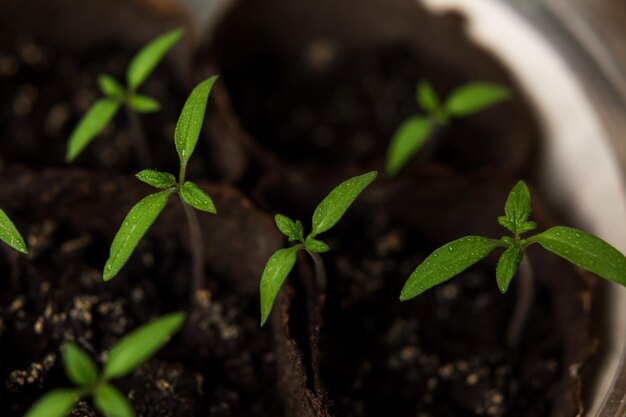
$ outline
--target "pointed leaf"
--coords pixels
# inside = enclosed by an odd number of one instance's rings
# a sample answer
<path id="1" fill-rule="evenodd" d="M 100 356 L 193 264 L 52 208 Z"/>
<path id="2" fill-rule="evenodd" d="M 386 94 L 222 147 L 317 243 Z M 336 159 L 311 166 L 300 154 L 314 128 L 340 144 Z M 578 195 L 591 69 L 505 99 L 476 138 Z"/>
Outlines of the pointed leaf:
<path id="1" fill-rule="evenodd" d="M 66 417 L 80 397 L 78 390 L 64 389 L 56 389 L 46 394 L 37 401 L 27 412 L 24 417 Z"/>
<path id="2" fill-rule="evenodd" d="M 135 56 L 129 64 L 126 75 L 128 88 L 135 91 L 147 78 L 165 55 L 184 34 L 184 30 L 180 28 L 166 33 L 154 39 L 144 46 Z"/>
<path id="3" fill-rule="evenodd" d="M 68 142 L 68 146 L 66 156 L 66 162 L 72 162 L 84 149 L 108 124 L 113 118 L 117 112 L 120 106 L 120 102 L 107 98 L 96 101 L 88 110 L 73 131 Z"/>
<path id="4" fill-rule="evenodd" d="M 287 217 L 281 214 L 275 214 L 275 222 L 279 230 L 286 236 L 287 236 L 289 241 L 299 241 L 303 239 L 303 235 L 304 233 L 302 223 L 299 221 L 294 221 Z"/>
<path id="5" fill-rule="evenodd" d="M 193 182 L 187 181 L 180 189 L 180 194 L 183 201 L 195 209 L 214 214 L 217 213 L 215 206 L 210 196 L 207 194 L 195 184 Z"/>
<path id="6" fill-rule="evenodd" d="M 147 169 L 136 174 L 136 177 L 141 181 L 145 183 L 154 187 L 162 189 L 170 187 L 176 185 L 176 179 L 174 175 L 166 172 L 160 172 L 155 170 Z"/>
<path id="7" fill-rule="evenodd" d="M 306 239 L 305 242 L 305 246 L 308 251 L 315 253 L 324 253 L 329 251 L 330 247 L 324 242 L 320 240 L 313 238 L 309 235 Z"/>
<path id="8" fill-rule="evenodd" d="M 61 352 L 62 353 L 65 372 L 70 380 L 75 384 L 81 386 L 89 386 L 95 384 L 98 379 L 98 369 L 96 364 L 86 352 L 76 345 L 71 343 L 67 343 L 62 346 Z"/>
<path id="9" fill-rule="evenodd" d="M 515 233 L 518 227 L 526 222 L 531 213 L 531 204 L 530 193 L 524 181 L 518 181 L 509 194 L 506 201 L 504 211 L 505 209 L 505 216 L 508 221 L 513 224 L 515 230 L 510 230 Z"/>
<path id="10" fill-rule="evenodd" d="M 303 247 L 300 244 L 288 248 L 280 249 L 271 256 L 267 263 L 263 272 L 260 284 L 261 316 L 261 327 L 265 324 L 270 313 L 274 302 L 285 280 L 293 268 L 296 261 L 297 252 Z"/>
<path id="11" fill-rule="evenodd" d="M 25 242 L 23 238 L 13 223 L 4 211 L 0 208 L 0 240 L 1 240 L 14 249 L 22 253 L 28 254 L 28 250 Z"/>
<path id="12" fill-rule="evenodd" d="M 412 156 L 419 151 L 427 140 L 432 132 L 432 122 L 428 117 L 416 116 L 408 119 L 401 125 L 395 133 L 389 146 L 387 157 L 386 172 L 389 177 L 394 177 L 406 164 Z"/>
<path id="13" fill-rule="evenodd" d="M 153 98 L 145 95 L 133 94 L 128 100 L 128 105 L 135 111 L 139 113 L 148 113 L 155 112 L 160 110 L 161 106 L 159 102 Z"/>
<path id="14" fill-rule="evenodd" d="M 94 404 L 99 411 L 106 417 L 134 417 L 135 415 L 134 411 L 127 398 L 115 388 L 108 384 L 100 384 L 94 394 Z"/>
<path id="15" fill-rule="evenodd" d="M 107 74 L 103 74 L 98 77 L 98 83 L 99 87 L 103 94 L 112 98 L 120 98 L 124 96 L 125 90 L 123 86 L 117 82 L 114 78 Z"/>
<path id="16" fill-rule="evenodd" d="M 316 208 L 313 215 L 311 236 L 313 237 L 330 229 L 338 222 L 347 210 L 366 187 L 376 179 L 377 175 L 376 170 L 362 175 L 354 177 L 343 182 L 333 189 Z"/>
<path id="17" fill-rule="evenodd" d="M 502 245 L 500 241 L 477 236 L 468 236 L 456 240 L 445 245 L 437 249 L 422 262 L 413 272 L 405 284 L 400 296 L 400 301 L 405 301 L 412 298 L 437 285 L 457 275 L 487 256 L 496 248 Z"/>
<path id="18" fill-rule="evenodd" d="M 214 84 L 218 76 L 213 76 L 196 86 L 188 98 L 182 110 L 175 129 L 175 143 L 182 167 L 186 167 L 188 161 L 195 149 L 200 133 L 205 115 L 206 107 L 209 95 Z"/>
<path id="19" fill-rule="evenodd" d="M 112 279 L 121 270 L 142 238 L 164 208 L 173 190 L 166 190 L 145 197 L 130 210 L 117 233 L 112 243 L 110 250 L 110 254 L 104 268 L 103 277 L 105 281 Z"/>
<path id="20" fill-rule="evenodd" d="M 103 372 L 103 376 L 106 380 L 123 377 L 131 372 L 168 342 L 174 333 L 180 329 L 184 322 L 186 317 L 184 313 L 179 312 L 165 315 L 150 322 L 133 331 L 115 344 L 111 350 L 105 363 Z"/>
<path id="21" fill-rule="evenodd" d="M 498 261 L 496 269 L 496 277 L 499 289 L 504 294 L 507 290 L 512 279 L 515 275 L 523 259 L 524 253 L 518 246 L 511 246 L 504 251 Z"/>
<path id="22" fill-rule="evenodd" d="M 439 98 L 431 83 L 425 80 L 423 80 L 418 83 L 417 90 L 417 98 L 418 102 L 423 109 L 429 114 L 430 114 L 439 108 L 440 103 Z"/>
<path id="23" fill-rule="evenodd" d="M 451 116 L 458 117 L 462 117 L 469 116 L 487 108 L 493 106 L 506 100 L 511 97 L 511 91 L 507 88 L 501 85 L 491 83 L 479 82 L 466 84 L 452 91 L 448 97 L 445 107 Z"/>
<path id="24" fill-rule="evenodd" d="M 626 286 L 626 259 L 623 254 L 606 242 L 597 237 L 582 231 L 573 228 L 558 226 L 549 229 L 528 239 L 529 243 L 536 242 L 546 249 L 567 260 L 599 276 Z"/>

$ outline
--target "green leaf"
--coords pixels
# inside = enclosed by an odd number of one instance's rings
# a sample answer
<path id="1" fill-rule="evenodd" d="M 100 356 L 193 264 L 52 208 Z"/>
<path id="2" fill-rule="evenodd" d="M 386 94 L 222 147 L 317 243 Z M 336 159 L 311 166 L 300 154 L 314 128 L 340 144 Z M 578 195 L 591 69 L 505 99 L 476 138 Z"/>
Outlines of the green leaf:
<path id="1" fill-rule="evenodd" d="M 415 116 L 406 120 L 396 131 L 389 146 L 387 157 L 386 172 L 388 177 L 394 177 L 406 164 L 409 160 L 424 144 L 429 137 L 432 131 L 432 122 L 429 118 L 420 116 Z"/>
<path id="2" fill-rule="evenodd" d="M 117 82 L 114 78 L 107 74 L 103 74 L 98 77 L 98 83 L 99 87 L 103 94 L 110 97 L 115 99 L 123 97 L 125 93 L 125 90 L 123 86 Z"/>
<path id="3" fill-rule="evenodd" d="M 25 242 L 23 238 L 13 223 L 4 211 L 0 208 L 0 240 L 1 240 L 14 249 L 22 253 L 28 254 L 28 250 Z"/>
<path id="4" fill-rule="evenodd" d="M 330 247 L 324 242 L 320 240 L 318 240 L 308 235 L 305 241 L 305 246 L 308 251 L 315 253 L 324 253 L 329 251 Z"/>
<path id="5" fill-rule="evenodd" d="M 166 172 L 160 172 L 155 170 L 147 169 L 136 174 L 136 177 L 141 181 L 145 183 L 154 187 L 162 189 L 171 187 L 176 184 L 176 179 L 174 175 Z"/>
<path id="6" fill-rule="evenodd" d="M 128 99 L 128 103 L 129 107 L 139 113 L 148 113 L 155 112 L 160 110 L 161 106 L 159 102 L 153 98 L 145 95 L 134 94 Z"/>
<path id="7" fill-rule="evenodd" d="M 422 262 L 413 272 L 405 284 L 401 292 L 400 300 L 405 301 L 412 298 L 437 285 L 457 275 L 487 256 L 496 248 L 502 245 L 500 241 L 477 236 L 468 236 L 456 240 L 445 245 L 437 249 Z"/>
<path id="8" fill-rule="evenodd" d="M 103 275 L 105 281 L 112 279 L 121 270 L 144 235 L 164 208 L 173 190 L 166 190 L 148 196 L 139 201 L 129 212 L 124 220 L 113 241 L 110 250 L 110 254 L 104 268 Z"/>
<path id="9" fill-rule="evenodd" d="M 528 243 L 537 242 L 543 247 L 568 261 L 604 278 L 626 286 L 626 258 L 616 249 L 606 242 L 588 233 L 573 228 L 558 226 L 549 229 L 528 239 Z"/>
<path id="10" fill-rule="evenodd" d="M 524 253 L 518 246 L 511 246 L 504 251 L 498 261 L 496 269 L 496 277 L 499 289 L 504 294 L 507 290 L 512 279 L 515 275 L 523 259 Z"/>
<path id="11" fill-rule="evenodd" d="M 85 148 L 107 125 L 113 118 L 117 112 L 120 106 L 120 102 L 112 99 L 107 98 L 96 101 L 88 110 L 73 131 L 68 142 L 66 157 L 66 162 L 72 162 Z"/>
<path id="12" fill-rule="evenodd" d="M 183 201 L 195 209 L 214 214 L 217 213 L 215 206 L 210 196 L 207 194 L 195 184 L 193 182 L 187 181 L 180 189 L 180 194 Z"/>
<path id="13" fill-rule="evenodd" d="M 519 234 L 521 228 L 525 228 L 526 232 L 535 223 L 527 221 L 531 213 L 531 206 L 530 193 L 526 185 L 523 181 L 518 181 L 509 194 L 506 201 L 504 210 L 506 216 L 497 218 L 500 224 L 514 233 Z"/>
<path id="14" fill-rule="evenodd" d="M 209 95 L 214 84 L 218 76 L 213 76 L 196 86 L 188 98 L 182 110 L 175 129 L 175 143 L 183 171 L 186 166 L 188 161 L 195 149 L 200 133 L 205 115 L 206 107 Z"/>
<path id="15" fill-rule="evenodd" d="M 24 417 L 66 417 L 80 397 L 78 390 L 64 389 L 56 389 L 46 394 L 38 400 L 35 403 L 27 412 Z"/>
<path id="16" fill-rule="evenodd" d="M 417 89 L 417 100 L 421 107 L 429 114 L 433 113 L 439 108 L 440 104 L 439 98 L 431 83 L 425 80 L 421 80 L 418 84 Z"/>
<path id="17" fill-rule="evenodd" d="M 156 38 L 144 46 L 135 56 L 129 64 L 126 75 L 127 82 L 129 90 L 136 90 L 147 78 L 165 55 L 184 34 L 184 30 L 180 28 L 166 33 Z"/>
<path id="18" fill-rule="evenodd" d="M 265 324 L 270 313 L 276 297 L 285 280 L 293 268 L 296 261 L 297 252 L 302 249 L 302 245 L 300 244 L 291 247 L 278 250 L 271 256 L 266 265 L 263 272 L 260 285 L 261 321 L 261 327 Z"/>
<path id="19" fill-rule="evenodd" d="M 377 175 L 376 170 L 362 175 L 354 177 L 343 182 L 333 189 L 315 209 L 312 220 L 312 229 L 311 236 L 313 237 L 330 229 L 338 222 L 347 210 L 366 187 L 376 179 Z"/>
<path id="20" fill-rule="evenodd" d="M 106 417 L 134 417 L 135 414 L 127 398 L 114 387 L 106 383 L 100 385 L 94 394 L 94 403 L 97 409 Z"/>
<path id="21" fill-rule="evenodd" d="M 279 230 L 286 236 L 287 236 L 289 241 L 301 241 L 303 238 L 304 232 L 302 224 L 300 221 L 294 221 L 287 217 L 281 214 L 275 214 L 275 222 Z"/>
<path id="22" fill-rule="evenodd" d="M 448 97 L 445 107 L 450 115 L 456 117 L 463 117 L 472 115 L 480 111 L 505 101 L 511 97 L 511 91 L 507 88 L 497 84 L 481 82 L 466 84 L 454 90 Z"/>
<path id="23" fill-rule="evenodd" d="M 81 386 L 89 386 L 95 384 L 98 379 L 98 369 L 96 365 L 89 355 L 86 352 L 76 345 L 71 343 L 67 343 L 62 346 L 61 352 L 62 353 L 65 372 L 70 380 L 75 384 Z"/>
<path id="24" fill-rule="evenodd" d="M 123 338 L 114 345 L 109 354 L 104 366 L 103 375 L 107 380 L 114 378 L 119 378 L 128 374 L 157 351 L 170 340 L 173 334 L 179 330 L 185 321 L 185 313 L 179 312 L 165 315 L 150 322 L 135 330 Z"/>

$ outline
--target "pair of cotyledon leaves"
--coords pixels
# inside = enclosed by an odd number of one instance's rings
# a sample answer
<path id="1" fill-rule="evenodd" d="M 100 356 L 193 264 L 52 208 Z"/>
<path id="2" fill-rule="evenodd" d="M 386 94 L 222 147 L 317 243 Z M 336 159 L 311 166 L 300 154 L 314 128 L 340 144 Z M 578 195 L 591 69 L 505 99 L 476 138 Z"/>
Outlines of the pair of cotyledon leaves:
<path id="1" fill-rule="evenodd" d="M 173 174 L 151 170 L 143 170 L 136 175 L 138 179 L 152 186 L 163 190 L 142 199 L 130 210 L 113 240 L 110 250 L 110 254 L 103 271 L 103 278 L 108 281 L 114 277 L 122 268 L 128 260 L 142 238 L 165 207 L 171 195 L 177 193 L 183 202 L 195 209 L 209 213 L 216 214 L 216 208 L 210 196 L 203 191 L 193 182 L 184 180 L 188 161 L 195 149 L 203 123 L 208 97 L 218 76 L 214 76 L 197 85 L 188 98 L 181 112 L 175 131 L 175 144 L 180 162 L 180 172 L 178 182 Z"/>
<path id="2" fill-rule="evenodd" d="M 61 349 L 65 371 L 68 377 L 76 386 L 75 388 L 56 389 L 46 394 L 41 398 L 30 408 L 25 417 L 65 417 L 80 399 L 92 395 L 94 405 L 105 417 L 134 417 L 135 413 L 126 397 L 110 384 L 111 380 L 123 377 L 130 373 L 162 347 L 181 327 L 185 319 L 185 313 L 172 313 L 154 320 L 132 332 L 116 343 L 110 350 L 100 373 L 96 364 L 87 353 L 73 343 L 66 343 Z"/>
<path id="3" fill-rule="evenodd" d="M 281 214 L 275 215 L 275 221 L 278 228 L 291 242 L 300 242 L 292 247 L 280 249 L 271 256 L 267 263 L 263 272 L 260 284 L 261 316 L 261 325 L 265 324 L 277 295 L 285 280 L 295 265 L 297 254 L 301 249 L 314 254 L 326 252 L 330 249 L 326 243 L 315 238 L 321 233 L 328 231 L 337 223 L 364 189 L 374 181 L 378 173 L 374 171 L 351 178 L 341 183 L 330 192 L 316 208 L 313 215 L 311 232 L 305 237 L 302 223 L 298 220 L 294 221 Z"/>
<path id="4" fill-rule="evenodd" d="M 524 182 L 519 181 L 510 193 L 505 204 L 505 215 L 498 218 L 498 222 L 512 233 L 512 237 L 507 236 L 500 239 L 494 239 L 478 236 L 467 236 L 449 243 L 437 249 L 424 260 L 412 273 L 401 292 L 400 299 L 404 301 L 412 298 L 435 286 L 448 280 L 481 260 L 498 248 L 505 248 L 496 266 L 496 278 L 498 286 L 502 293 L 506 292 L 523 259 L 525 248 L 534 243 L 580 267 L 616 283 L 626 286 L 626 258 L 616 249 L 606 242 L 590 234 L 570 227 L 556 226 L 525 239 L 519 235 L 534 230 L 538 225 L 528 219 L 531 213 L 531 202 L 529 190 Z"/>
<path id="5" fill-rule="evenodd" d="M 14 249 L 24 254 L 28 254 L 28 250 L 25 242 L 23 238 L 17 229 L 14 224 L 5 212 L 0 208 L 0 240 L 1 240 Z"/>
<path id="6" fill-rule="evenodd" d="M 145 45 L 134 57 L 127 68 L 126 77 L 127 88 L 125 88 L 112 77 L 108 75 L 101 75 L 98 79 L 98 84 L 102 92 L 106 97 L 98 100 L 90 107 L 73 131 L 68 142 L 66 157 L 66 162 L 72 162 L 109 123 L 117 113 L 122 105 L 126 105 L 133 111 L 140 113 L 148 113 L 157 111 L 161 108 L 159 102 L 153 98 L 145 95 L 137 94 L 136 91 L 146 80 L 165 55 L 184 34 L 183 29 L 176 29 L 160 36 Z"/>
<path id="7" fill-rule="evenodd" d="M 427 115 L 415 115 L 404 121 L 396 131 L 388 148 L 386 171 L 387 176 L 393 177 L 405 166 L 413 155 L 421 149 L 437 125 L 445 125 L 450 118 L 457 118 L 466 117 L 499 103 L 509 98 L 511 94 L 507 88 L 496 84 L 480 82 L 466 84 L 452 91 L 443 104 L 431 84 L 422 80 L 417 87 L 417 101 Z"/>

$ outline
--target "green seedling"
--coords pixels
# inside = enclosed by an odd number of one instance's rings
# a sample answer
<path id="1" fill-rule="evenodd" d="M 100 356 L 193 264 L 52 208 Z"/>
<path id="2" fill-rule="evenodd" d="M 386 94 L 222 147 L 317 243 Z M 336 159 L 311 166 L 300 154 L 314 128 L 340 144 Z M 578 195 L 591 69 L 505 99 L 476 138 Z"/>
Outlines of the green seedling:
<path id="1" fill-rule="evenodd" d="M 65 417 L 81 398 L 92 397 L 95 406 L 105 417 L 132 417 L 136 415 L 126 397 L 110 384 L 111 380 L 121 378 L 129 374 L 167 343 L 173 334 L 180 329 L 185 320 L 185 313 L 173 313 L 161 317 L 146 324 L 132 332 L 117 342 L 110 350 L 101 370 L 99 370 L 94 360 L 83 350 L 75 344 L 67 343 L 62 346 L 61 351 L 66 375 L 76 387 L 70 388 L 56 389 L 46 394 L 35 403 L 26 413 L 25 417 Z"/>
<path id="2" fill-rule="evenodd" d="M 430 83 L 426 81 L 420 81 L 417 86 L 417 101 L 425 113 L 412 116 L 405 120 L 395 132 L 388 149 L 386 168 L 386 175 L 393 178 L 423 146 L 429 138 L 433 136 L 436 129 L 448 125 L 450 119 L 468 117 L 508 99 L 511 95 L 510 90 L 500 85 L 482 82 L 468 83 L 453 90 L 442 104 L 441 100 Z"/>
<path id="3" fill-rule="evenodd" d="M 14 249 L 24 254 L 28 254 L 28 250 L 23 238 L 13 223 L 4 211 L 0 208 L 0 240 L 1 240 Z"/>
<path id="4" fill-rule="evenodd" d="M 275 221 L 279 230 L 288 238 L 289 242 L 298 242 L 297 244 L 279 250 L 272 255 L 268 261 L 263 272 L 260 284 L 261 314 L 261 327 L 266 322 L 276 297 L 285 280 L 295 265 L 297 254 L 301 249 L 307 251 L 313 259 L 318 282 L 325 282 L 325 273 L 323 269 L 323 263 L 319 254 L 329 251 L 329 246 L 317 238 L 318 235 L 329 230 L 338 222 L 362 191 L 376 179 L 378 173 L 374 171 L 347 180 L 332 190 L 316 208 L 313 215 L 311 232 L 305 237 L 302 223 L 291 219 L 281 214 L 275 215 Z"/>
<path id="5" fill-rule="evenodd" d="M 216 214 L 216 209 L 211 197 L 190 181 L 186 181 L 187 164 L 195 149 L 203 123 L 208 97 L 218 76 L 214 76 L 197 85 L 188 98 L 182 110 L 175 129 L 175 144 L 180 162 L 180 168 L 178 180 L 173 174 L 148 169 L 140 172 L 136 175 L 139 180 L 161 190 L 142 199 L 130 211 L 123 222 L 112 243 L 109 256 L 103 272 L 105 282 L 115 277 L 126 263 L 144 235 L 165 207 L 171 194 L 178 194 L 184 207 L 188 222 L 193 258 L 193 287 L 194 291 L 200 288 L 203 278 L 203 261 L 202 238 L 196 214 L 193 209 Z"/>
<path id="6" fill-rule="evenodd" d="M 521 235 L 537 229 L 537 224 L 529 219 L 531 212 L 531 200 L 529 191 L 524 181 L 519 181 L 510 192 L 505 204 L 505 215 L 498 217 L 498 223 L 511 232 L 511 236 L 495 239 L 479 236 L 466 236 L 438 248 L 416 268 L 406 282 L 401 292 L 400 300 L 405 301 L 420 295 L 427 290 L 452 278 L 484 258 L 497 248 L 503 248 L 504 252 L 500 256 L 496 269 L 496 280 L 501 293 L 506 292 L 512 279 L 519 268 L 521 276 L 517 307 L 507 337 L 509 344 L 516 345 L 532 299 L 532 270 L 525 254 L 526 248 L 535 243 L 574 264 L 599 276 L 622 285 L 626 287 L 626 257 L 608 243 L 592 235 L 577 229 L 558 225 L 524 239 Z"/>
<path id="7" fill-rule="evenodd" d="M 146 143 L 138 114 L 155 112 L 160 109 L 160 103 L 151 97 L 137 93 L 137 89 L 144 83 L 164 56 L 176 43 L 185 32 L 180 28 L 161 35 L 147 44 L 133 57 L 126 71 L 126 89 L 112 76 L 104 74 L 99 76 L 98 84 L 105 97 L 98 100 L 90 107 L 71 134 L 68 144 L 65 160 L 69 163 L 75 160 L 81 153 L 110 122 L 122 107 L 125 107 L 136 150 L 142 164 L 150 165 L 150 152 Z"/>

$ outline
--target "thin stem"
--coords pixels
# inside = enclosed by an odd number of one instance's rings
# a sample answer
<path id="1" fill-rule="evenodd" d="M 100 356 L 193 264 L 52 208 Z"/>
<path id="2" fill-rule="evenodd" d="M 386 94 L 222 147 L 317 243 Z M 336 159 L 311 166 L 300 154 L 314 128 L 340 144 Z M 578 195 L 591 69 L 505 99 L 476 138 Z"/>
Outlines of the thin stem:
<path id="1" fill-rule="evenodd" d="M 310 294 L 307 298 L 307 307 L 309 319 L 309 346 L 311 358 L 313 378 L 313 385 L 315 390 L 318 395 L 323 395 L 324 391 L 319 371 L 320 355 L 319 347 L 322 319 L 322 309 L 325 302 L 326 276 L 326 272 L 322 258 L 317 253 L 313 253 L 307 250 L 313 262 L 315 280 L 304 279 L 306 291 Z"/>
<path id="2" fill-rule="evenodd" d="M 195 210 L 180 200 L 184 208 L 188 223 L 190 243 L 192 255 L 192 276 L 191 289 L 192 299 L 199 290 L 203 288 L 204 284 L 204 264 L 203 241 L 200 231 L 200 225 Z"/>
<path id="3" fill-rule="evenodd" d="M 133 143 L 137 156 L 142 167 L 147 168 L 152 167 L 152 157 L 146 142 L 144 133 L 139 115 L 128 106 L 125 106 Z"/>
<path id="4" fill-rule="evenodd" d="M 511 347 L 517 347 L 526 322 L 528 318 L 529 313 L 534 297 L 534 275 L 532 267 L 526 255 L 523 256 L 519 271 L 517 300 L 515 309 L 507 331 L 506 340 L 507 344 Z"/>
<path id="5" fill-rule="evenodd" d="M 314 267 L 315 276 L 317 287 L 321 292 L 325 292 L 326 288 L 327 282 L 326 270 L 324 265 L 323 260 L 319 254 L 307 251 L 311 257 Z"/>

